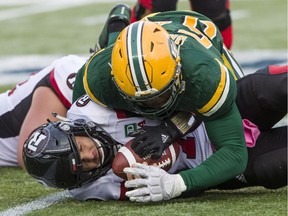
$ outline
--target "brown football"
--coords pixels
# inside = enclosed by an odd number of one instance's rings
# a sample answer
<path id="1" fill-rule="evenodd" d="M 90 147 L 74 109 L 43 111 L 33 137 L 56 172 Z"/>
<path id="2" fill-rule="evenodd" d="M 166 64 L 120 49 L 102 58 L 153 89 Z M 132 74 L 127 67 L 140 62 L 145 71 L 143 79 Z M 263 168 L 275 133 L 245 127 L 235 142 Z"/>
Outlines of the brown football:
<path id="1" fill-rule="evenodd" d="M 129 167 L 133 164 L 146 162 L 148 165 L 152 165 L 156 163 L 157 165 L 158 166 L 167 171 L 170 169 L 177 159 L 179 155 L 180 149 L 180 145 L 176 142 L 175 142 L 168 147 L 163 153 L 160 159 L 156 160 L 151 159 L 149 156 L 145 158 L 142 158 L 131 149 L 132 140 L 131 140 L 122 146 L 116 154 L 112 164 L 112 169 L 115 174 L 120 177 L 126 180 L 127 180 L 127 174 L 123 172 L 124 167 Z"/>

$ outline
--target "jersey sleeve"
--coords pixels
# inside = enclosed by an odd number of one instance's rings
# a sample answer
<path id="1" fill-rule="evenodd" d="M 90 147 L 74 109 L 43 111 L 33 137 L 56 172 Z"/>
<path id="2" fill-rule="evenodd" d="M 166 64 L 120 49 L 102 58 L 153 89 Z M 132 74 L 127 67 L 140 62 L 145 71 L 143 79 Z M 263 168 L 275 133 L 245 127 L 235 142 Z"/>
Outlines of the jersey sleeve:
<path id="1" fill-rule="evenodd" d="M 90 97 L 92 101 L 103 107 L 107 107 L 112 109 L 132 111 L 134 110 L 129 109 L 127 103 L 124 99 L 120 94 L 116 86 L 112 80 L 111 69 L 111 53 L 114 46 L 110 46 L 100 51 L 90 58 L 77 76 L 76 81 L 77 86 L 75 91 L 73 97 L 76 100 L 78 96 L 81 96 L 84 92 Z"/>
<path id="2" fill-rule="evenodd" d="M 127 198 L 125 194 L 127 190 L 124 186 L 124 184 L 123 179 L 122 179 L 114 174 L 111 169 L 105 175 L 95 181 L 92 181 L 88 183 L 83 185 L 79 188 L 74 189 L 69 191 L 70 195 L 76 199 L 79 200 L 84 201 L 93 199 L 96 200 L 100 200 L 104 201 L 111 200 L 127 200 Z"/>
<path id="3" fill-rule="evenodd" d="M 243 129 L 241 122 L 241 118 L 235 103 L 234 103 L 231 110 L 220 118 L 205 122 L 205 126 L 207 131 L 208 136 L 216 150 L 216 152 L 199 166 L 195 168 L 180 172 L 180 174 L 184 180 L 188 190 L 195 189 L 205 188 L 217 185 L 240 174 L 245 170 L 248 158 Z"/>
<path id="4" fill-rule="evenodd" d="M 189 75 L 194 77 L 186 86 L 186 90 L 185 101 L 181 103 L 181 106 L 192 109 L 195 102 L 196 114 L 204 121 L 208 136 L 216 151 L 212 156 L 196 168 L 187 170 L 180 173 L 183 178 L 188 189 L 201 189 L 214 186 L 238 175 L 245 171 L 247 160 L 247 149 L 245 145 L 245 141 L 242 120 L 235 102 L 236 94 L 236 82 L 233 76 L 227 67 L 221 61 L 216 58 L 208 59 L 203 58 L 198 54 L 198 60 L 202 63 L 189 67 L 184 68 L 193 72 Z"/>
<path id="5" fill-rule="evenodd" d="M 75 55 L 68 55 L 54 62 L 54 66 L 51 72 L 50 73 L 50 82 L 54 90 L 58 97 L 64 105 L 68 108 L 71 106 L 72 102 L 72 93 L 74 86 L 75 79 L 77 72 L 81 66 L 85 63 L 85 58 L 79 57 Z"/>
<path id="6" fill-rule="evenodd" d="M 80 97 L 73 103 L 71 107 L 68 111 L 67 113 L 67 117 L 74 120 L 79 119 L 83 119 L 86 121 L 93 121 L 99 124 L 108 131 L 113 131 L 115 125 L 111 123 L 111 119 L 115 119 L 116 122 L 117 117 L 116 113 L 114 110 L 108 109 L 95 103 L 90 99 L 88 95 L 85 94 Z"/>
<path id="7" fill-rule="evenodd" d="M 205 75 L 203 76 L 202 81 L 200 81 L 197 88 L 195 92 L 197 92 L 196 97 L 196 102 L 197 112 L 202 116 L 203 120 L 212 120 L 220 117 L 225 114 L 229 112 L 233 104 L 236 99 L 236 82 L 233 76 L 227 67 L 216 58 L 207 63 Z"/>

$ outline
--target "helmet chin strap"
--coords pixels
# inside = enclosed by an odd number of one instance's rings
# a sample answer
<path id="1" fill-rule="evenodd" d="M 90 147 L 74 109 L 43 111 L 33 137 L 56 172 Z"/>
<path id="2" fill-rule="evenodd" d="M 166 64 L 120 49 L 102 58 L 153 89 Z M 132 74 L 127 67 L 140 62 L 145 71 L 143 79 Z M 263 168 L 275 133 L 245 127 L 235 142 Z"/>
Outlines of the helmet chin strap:
<path id="1" fill-rule="evenodd" d="M 72 122 L 73 121 L 69 119 L 58 114 L 59 113 L 52 112 L 52 115 L 56 118 L 62 121 L 68 121 Z"/>

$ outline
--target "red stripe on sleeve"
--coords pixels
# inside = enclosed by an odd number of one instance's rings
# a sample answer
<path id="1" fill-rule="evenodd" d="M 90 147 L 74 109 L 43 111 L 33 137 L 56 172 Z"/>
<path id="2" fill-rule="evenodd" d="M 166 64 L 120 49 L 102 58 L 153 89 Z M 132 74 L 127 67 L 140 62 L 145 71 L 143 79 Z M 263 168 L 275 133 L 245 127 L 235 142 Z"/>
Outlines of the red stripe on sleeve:
<path id="1" fill-rule="evenodd" d="M 60 90 L 57 83 L 55 79 L 54 71 L 54 67 L 50 73 L 50 82 L 52 86 L 58 97 L 63 104 L 66 108 L 70 108 L 71 107 L 71 103 L 67 100 Z"/>

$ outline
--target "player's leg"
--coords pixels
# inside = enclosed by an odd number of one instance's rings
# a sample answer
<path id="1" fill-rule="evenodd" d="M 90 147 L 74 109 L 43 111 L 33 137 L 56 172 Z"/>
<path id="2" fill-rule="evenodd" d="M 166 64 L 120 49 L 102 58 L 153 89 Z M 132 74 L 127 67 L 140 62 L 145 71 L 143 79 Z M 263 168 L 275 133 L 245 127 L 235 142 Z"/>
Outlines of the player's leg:
<path id="1" fill-rule="evenodd" d="M 228 49 L 230 49 L 232 45 L 233 38 L 232 21 L 230 13 L 230 0 L 217 0 L 219 1 L 211 0 L 190 0 L 191 8 L 192 10 L 202 14 L 208 17 L 214 22 L 221 32 L 222 36 L 224 40 L 224 43 Z"/>
<path id="2" fill-rule="evenodd" d="M 263 131 L 269 130 L 271 128 L 287 114 L 287 65 L 283 66 L 272 66 L 266 67 L 257 71 L 256 73 L 248 75 L 238 80 L 237 81 L 237 98 L 236 100 L 238 108 L 243 119 L 247 119 L 257 125 L 260 130 Z"/>
<path id="3" fill-rule="evenodd" d="M 248 148 L 248 152 L 249 158 L 247 166 L 244 175 L 248 183 L 252 185 L 256 185 L 271 189 L 276 189 L 287 185 L 287 125 L 282 127 L 274 128 L 269 131 L 260 134 L 257 140 L 255 147 L 251 148 L 252 149 Z"/>
<path id="4" fill-rule="evenodd" d="M 287 185 L 287 125 L 282 127 L 274 128 L 269 131 L 261 133 L 257 140 L 256 145 L 252 148 L 248 148 L 248 162 L 247 167 L 244 174 L 240 175 L 235 178 L 221 184 L 216 187 L 218 189 L 237 189 L 245 187 L 256 186 L 262 186 L 269 189 L 276 189 Z"/>
<path id="5" fill-rule="evenodd" d="M 2 166 L 3 167 L 7 167 L 9 166 L 18 167 L 17 150 L 18 143 L 17 138 L 18 137 L 12 137 L 4 138 L 0 137 L 0 170 Z M 1 118 L 0 121 L 1 123 Z"/>
<path id="6" fill-rule="evenodd" d="M 119 34 L 124 28 L 130 24 L 131 14 L 131 10 L 129 6 L 125 4 L 116 4 L 118 5 L 114 6 L 109 14 L 108 18 L 99 37 L 97 41 L 94 49 L 90 49 L 90 53 L 96 52 L 103 48 L 107 47 L 110 44 L 114 43 L 116 39 Z"/>
<path id="7" fill-rule="evenodd" d="M 135 21 L 139 20 L 150 13 L 167 11 L 176 10 L 176 5 L 178 0 L 137 0 L 137 2 L 134 6 L 132 10 L 131 18 L 131 22 L 135 22 Z"/>

